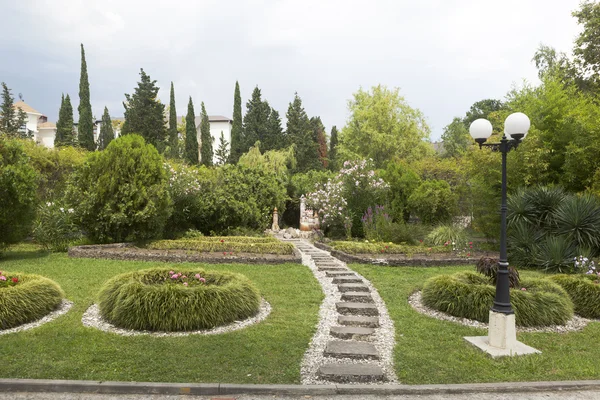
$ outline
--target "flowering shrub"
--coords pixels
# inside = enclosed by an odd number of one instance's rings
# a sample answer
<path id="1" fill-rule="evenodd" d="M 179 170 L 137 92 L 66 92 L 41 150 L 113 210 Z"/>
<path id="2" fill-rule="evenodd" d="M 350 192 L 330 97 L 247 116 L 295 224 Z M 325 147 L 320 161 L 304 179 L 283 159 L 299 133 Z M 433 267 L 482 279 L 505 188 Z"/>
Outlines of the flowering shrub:
<path id="1" fill-rule="evenodd" d="M 59 252 L 63 252 L 67 250 L 69 245 L 81 237 L 81 233 L 73 219 L 74 209 L 61 206 L 59 202 L 49 202 L 41 204 L 38 208 L 38 212 L 36 220 L 34 223 L 33 236 L 34 240 L 46 250 Z"/>
<path id="2" fill-rule="evenodd" d="M 16 276 L 4 275 L 2 271 L 0 271 L 0 288 L 14 286 L 19 282 L 19 278 Z"/>
<path id="3" fill-rule="evenodd" d="M 196 273 L 193 277 L 188 278 L 188 276 L 180 272 L 176 272 L 171 269 L 168 273 L 169 277 L 164 277 L 164 281 L 168 283 L 182 284 L 184 286 L 188 286 L 192 287 L 193 286 L 202 285 L 206 284 L 206 278 L 202 277 L 200 273 Z"/>
<path id="4" fill-rule="evenodd" d="M 353 236 L 364 236 L 361 218 L 367 207 L 381 204 L 389 187 L 382 179 L 377 177 L 371 166 L 372 161 L 363 160 L 361 161 L 346 161 L 339 173 L 325 184 L 318 187 L 315 192 L 308 194 L 307 199 L 307 205 L 317 211 L 320 218 L 321 226 L 325 228 L 336 226 L 340 228 L 344 227 L 347 233 L 351 232 Z"/>

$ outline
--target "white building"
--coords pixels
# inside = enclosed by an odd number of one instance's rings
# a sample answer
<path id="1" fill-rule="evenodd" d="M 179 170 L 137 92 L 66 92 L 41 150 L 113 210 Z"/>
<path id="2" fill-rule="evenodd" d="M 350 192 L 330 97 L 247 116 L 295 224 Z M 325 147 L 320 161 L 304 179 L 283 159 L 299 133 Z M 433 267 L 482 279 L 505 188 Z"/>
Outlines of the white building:
<path id="1" fill-rule="evenodd" d="M 47 117 L 30 106 L 21 100 L 13 104 L 13 108 L 22 110 L 27 114 L 27 119 L 24 127 L 20 129 L 30 131 L 33 135 L 33 139 L 38 143 L 50 148 L 54 148 L 54 139 L 56 135 L 56 126 L 53 122 L 48 122 Z"/>
<path id="2" fill-rule="evenodd" d="M 219 115 L 209 115 L 210 133 L 212 138 L 213 156 L 213 163 L 217 162 L 216 150 L 219 148 L 221 132 L 223 133 L 224 139 L 228 144 L 228 149 L 230 152 L 231 146 L 231 141 L 232 119 Z M 202 119 L 200 115 L 195 117 L 195 122 L 197 133 L 197 138 L 199 146 L 199 152 L 201 145 L 201 135 L 200 128 Z M 177 120 L 180 121 L 186 117 L 180 115 Z"/>

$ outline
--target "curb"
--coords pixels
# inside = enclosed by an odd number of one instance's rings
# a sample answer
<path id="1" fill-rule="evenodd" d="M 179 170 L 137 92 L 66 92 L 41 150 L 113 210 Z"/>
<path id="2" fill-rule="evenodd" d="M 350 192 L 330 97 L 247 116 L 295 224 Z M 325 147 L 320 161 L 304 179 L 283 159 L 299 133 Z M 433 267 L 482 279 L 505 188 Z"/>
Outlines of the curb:
<path id="1" fill-rule="evenodd" d="M 0 379 L 0 392 L 39 392 L 72 393 L 122 394 L 197 395 L 251 394 L 268 395 L 325 396 L 338 395 L 421 395 L 444 394 L 489 393 L 514 393 L 560 391 L 600 390 L 600 380 L 541 382 L 510 382 L 469 384 L 403 385 L 399 384 L 381 385 L 355 385 L 343 384 L 321 385 L 286 385 L 248 384 L 202 383 L 198 384 L 180 383 L 124 382 L 60 380 L 14 379 Z"/>

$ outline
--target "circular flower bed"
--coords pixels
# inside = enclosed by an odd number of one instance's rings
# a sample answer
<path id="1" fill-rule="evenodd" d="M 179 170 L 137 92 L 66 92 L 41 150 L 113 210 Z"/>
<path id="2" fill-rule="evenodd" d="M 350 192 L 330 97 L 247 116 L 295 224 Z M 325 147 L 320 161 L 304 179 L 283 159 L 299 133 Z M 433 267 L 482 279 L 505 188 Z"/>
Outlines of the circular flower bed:
<path id="1" fill-rule="evenodd" d="M 483 322 L 488 322 L 490 309 L 493 304 L 495 293 L 495 288 L 486 277 L 470 272 L 462 272 L 452 275 L 443 275 L 430 278 L 425 284 L 422 291 L 423 303 L 427 306 L 454 316 L 477 320 Z M 568 295 L 560 286 L 546 279 L 532 279 L 522 278 L 521 283 L 521 288 L 511 289 L 511 303 L 515 313 L 516 324 L 520 326 L 536 326 L 563 325 L 573 317 L 573 304 Z"/>
<path id="2" fill-rule="evenodd" d="M 198 270 L 172 270 L 161 268 L 131 272 L 116 276 L 105 283 L 99 294 L 99 306 L 101 316 L 116 326 L 127 329 L 157 331 L 185 331 L 211 328 L 250 317 L 258 313 L 260 302 L 260 293 L 245 276 L 233 273 Z"/>
<path id="3" fill-rule="evenodd" d="M 596 274 L 588 275 L 556 275 L 549 278 L 554 282 L 561 286 L 570 296 L 574 304 L 575 313 L 585 318 L 600 318 L 600 279 Z"/>
<path id="4" fill-rule="evenodd" d="M 57 283 L 42 276 L 30 274 L 10 273 L 5 271 L 0 273 L 0 329 L 4 330 L 37 320 L 47 315 L 59 306 L 65 295 Z"/>

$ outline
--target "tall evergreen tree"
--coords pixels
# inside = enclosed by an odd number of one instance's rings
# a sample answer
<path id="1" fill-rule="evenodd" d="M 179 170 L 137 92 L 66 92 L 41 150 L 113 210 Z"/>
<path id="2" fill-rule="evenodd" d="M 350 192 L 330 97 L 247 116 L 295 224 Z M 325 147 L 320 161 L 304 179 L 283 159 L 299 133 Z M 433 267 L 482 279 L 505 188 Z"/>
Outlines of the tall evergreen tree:
<path id="1" fill-rule="evenodd" d="M 213 166 L 213 147 L 212 143 L 213 139 L 210 133 L 210 124 L 208 115 L 206 111 L 204 103 L 202 101 L 201 106 L 201 115 L 200 134 L 201 144 L 200 142 L 201 150 L 201 158 L 200 160 L 202 165 L 209 166 Z"/>
<path id="2" fill-rule="evenodd" d="M 177 120 L 175 98 L 173 81 L 171 83 L 170 95 L 169 116 L 168 141 L 169 148 L 170 150 L 168 155 L 172 158 L 178 158 L 179 154 L 178 145 L 179 147 L 179 140 L 177 126 Z"/>
<path id="3" fill-rule="evenodd" d="M 323 168 L 327 168 L 329 161 L 327 155 L 327 142 L 325 134 L 325 128 L 320 118 L 321 117 L 314 117 L 310 120 L 313 131 L 313 139 L 317 142 L 318 146 L 317 151 L 319 160 Z"/>
<path id="4" fill-rule="evenodd" d="M 329 153 L 329 169 L 333 171 L 337 170 L 337 152 L 338 136 L 338 132 L 336 126 L 333 126 L 331 130 L 330 142 Z"/>
<path id="5" fill-rule="evenodd" d="M 199 163 L 199 158 L 198 143 L 197 132 L 195 122 L 195 116 L 193 104 L 191 96 L 190 97 L 188 105 L 188 109 L 185 122 L 185 151 L 184 158 L 189 164 L 196 165 Z"/>
<path id="6" fill-rule="evenodd" d="M 290 143 L 295 145 L 297 165 L 296 170 L 299 172 L 322 169 L 322 165 L 319 160 L 318 151 L 318 143 L 313 137 L 313 130 L 309 119 L 302 105 L 302 101 L 296 92 L 293 102 L 289 104 L 288 110 L 286 115 L 287 119 L 287 136 Z"/>
<path id="7" fill-rule="evenodd" d="M 225 140 L 223 131 L 222 130 L 220 136 L 219 141 L 219 145 L 215 153 L 215 154 L 217 158 L 217 164 L 220 165 L 224 164 L 227 162 L 229 155 L 229 148 L 228 150 L 229 143 Z"/>
<path id="8" fill-rule="evenodd" d="M 7 87 L 6 83 L 2 82 L 1 84 L 2 88 L 2 104 L 0 107 L 0 132 L 8 134 L 9 136 L 16 137 L 18 136 L 19 128 L 23 125 L 26 120 L 26 115 L 22 109 L 15 110 L 14 103 L 14 98 L 11 93 L 11 89 Z"/>
<path id="9" fill-rule="evenodd" d="M 229 163 L 236 164 L 243 151 L 242 151 L 244 139 L 243 136 L 243 124 L 239 83 L 236 81 L 234 97 L 233 117 L 231 135 L 231 145 L 230 149 Z"/>
<path id="10" fill-rule="evenodd" d="M 246 104 L 247 111 L 244 117 L 243 128 L 244 144 L 243 142 L 242 153 L 246 152 L 254 145 L 256 141 L 263 141 L 266 133 L 268 120 L 271 109 L 269 105 L 266 101 L 262 101 L 261 96 L 261 92 L 257 85 L 253 91 L 251 99 Z"/>
<path id="11" fill-rule="evenodd" d="M 166 129 L 164 119 L 164 110 L 165 106 L 160 102 L 157 96 L 159 89 L 156 85 L 156 80 L 152 80 L 141 68 L 140 76 L 141 80 L 132 95 L 125 94 L 126 100 L 123 104 L 125 108 L 125 122 L 122 129 L 122 134 L 136 133 L 141 135 L 147 142 L 153 145 L 162 153 L 166 147 Z"/>
<path id="12" fill-rule="evenodd" d="M 102 119 L 101 127 L 98 140 L 98 149 L 103 150 L 107 147 L 110 142 L 115 139 L 115 137 L 111 119 L 108 110 L 105 106 L 104 113 Z"/>
<path id="13" fill-rule="evenodd" d="M 57 130 L 54 143 L 55 147 L 66 146 L 74 146 L 76 143 L 74 128 L 73 111 L 69 95 L 67 93 L 66 97 L 63 95 L 61 106 L 59 113 L 59 118 L 57 122 Z"/>
<path id="14" fill-rule="evenodd" d="M 279 114 L 275 109 L 271 109 L 267 122 L 267 126 L 265 134 L 261 142 L 261 150 L 264 152 L 270 150 L 278 150 L 287 147 L 287 142 L 282 128 L 281 121 Z"/>
<path id="15" fill-rule="evenodd" d="M 84 48 L 83 44 L 81 44 L 81 67 L 79 91 L 79 98 L 80 100 L 78 108 L 79 115 L 78 130 L 78 139 L 80 146 L 88 150 L 93 151 L 96 147 L 96 143 L 94 142 L 92 109 L 90 99 L 90 94 L 88 74 Z"/>

